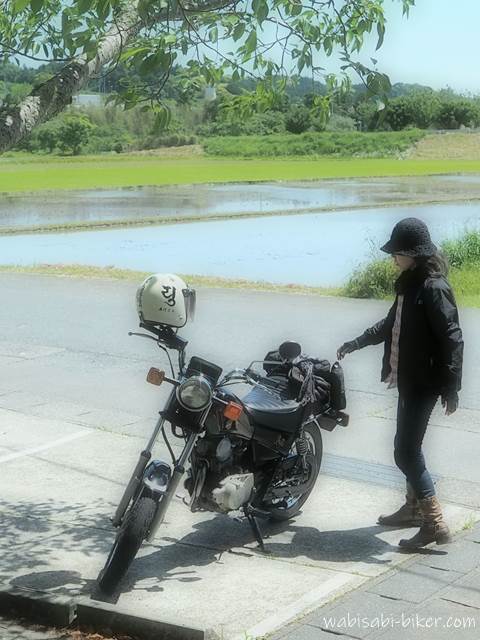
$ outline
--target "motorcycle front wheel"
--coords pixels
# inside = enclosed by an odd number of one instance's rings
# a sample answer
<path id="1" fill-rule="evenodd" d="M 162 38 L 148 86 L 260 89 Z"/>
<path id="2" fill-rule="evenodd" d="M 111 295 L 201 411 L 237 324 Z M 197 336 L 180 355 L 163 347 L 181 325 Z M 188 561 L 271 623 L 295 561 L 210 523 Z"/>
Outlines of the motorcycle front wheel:
<path id="1" fill-rule="evenodd" d="M 304 426 L 304 433 L 308 443 L 308 449 L 307 460 L 310 467 L 309 480 L 310 487 L 305 493 L 298 497 L 285 500 L 264 502 L 263 508 L 269 512 L 271 520 L 280 521 L 288 520 L 297 515 L 301 508 L 307 500 L 316 482 L 320 470 L 323 453 L 323 446 L 321 433 L 319 428 L 313 422 Z M 278 502 L 282 506 L 277 506 Z"/>
<path id="2" fill-rule="evenodd" d="M 127 513 L 119 531 L 104 567 L 97 578 L 97 586 L 101 593 L 108 595 L 112 595 L 127 572 L 149 530 L 156 510 L 156 501 L 149 497 L 139 497 Z"/>

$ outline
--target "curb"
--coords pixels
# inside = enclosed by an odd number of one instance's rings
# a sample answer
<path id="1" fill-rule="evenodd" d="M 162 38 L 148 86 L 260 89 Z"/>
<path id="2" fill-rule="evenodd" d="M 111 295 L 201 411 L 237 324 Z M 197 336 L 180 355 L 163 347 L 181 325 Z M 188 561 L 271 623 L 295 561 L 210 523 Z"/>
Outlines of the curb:
<path id="1" fill-rule="evenodd" d="M 76 615 L 75 604 L 69 599 L 65 597 L 27 589 L 14 587 L 10 588 L 4 587 L 0 587 L 0 613 L 9 617 L 16 615 L 26 618 L 36 623 L 52 626 L 65 627 L 71 625 L 74 620 Z"/>
<path id="2" fill-rule="evenodd" d="M 0 586 L 0 615 L 13 619 L 21 618 L 30 622 L 50 627 L 78 629 L 108 635 L 114 633 L 127 635 L 134 640 L 218 640 L 218 635 L 212 630 L 192 627 L 169 621 L 138 616 L 132 611 L 107 603 L 91 601 L 83 598 L 76 601 L 67 597 L 24 588 Z"/>
<path id="3" fill-rule="evenodd" d="M 80 630 L 94 629 L 98 633 L 123 633 L 144 640 L 215 640 L 219 637 L 211 630 L 206 630 L 187 626 L 169 621 L 141 617 L 129 610 L 107 603 L 94 603 L 90 601 L 80 601 L 76 607 L 77 618 L 76 622 Z"/>

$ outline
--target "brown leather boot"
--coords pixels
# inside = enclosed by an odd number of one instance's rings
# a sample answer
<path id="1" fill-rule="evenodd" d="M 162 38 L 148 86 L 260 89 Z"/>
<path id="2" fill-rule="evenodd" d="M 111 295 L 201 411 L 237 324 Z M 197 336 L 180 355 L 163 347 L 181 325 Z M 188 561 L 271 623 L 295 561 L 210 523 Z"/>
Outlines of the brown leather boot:
<path id="1" fill-rule="evenodd" d="M 421 513 L 418 505 L 418 501 L 410 484 L 407 481 L 406 486 L 405 504 L 401 506 L 398 510 L 391 514 L 387 515 L 383 514 L 379 516 L 377 523 L 383 525 L 387 526 L 406 527 L 412 527 L 421 526 L 423 521 Z"/>
<path id="2" fill-rule="evenodd" d="M 414 549 L 421 548 L 433 542 L 437 544 L 445 544 L 451 542 L 451 535 L 448 527 L 443 518 L 441 506 L 436 496 L 430 497 L 419 500 L 419 505 L 423 518 L 423 523 L 418 532 L 412 538 L 400 540 L 399 545 L 403 548 Z"/>

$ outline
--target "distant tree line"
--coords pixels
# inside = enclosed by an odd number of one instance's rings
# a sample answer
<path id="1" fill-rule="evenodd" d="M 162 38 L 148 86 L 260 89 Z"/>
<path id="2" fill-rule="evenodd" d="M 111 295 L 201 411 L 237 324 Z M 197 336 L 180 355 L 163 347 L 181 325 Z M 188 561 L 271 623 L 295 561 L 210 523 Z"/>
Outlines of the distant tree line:
<path id="1" fill-rule="evenodd" d="M 128 110 L 110 105 L 102 106 L 71 107 L 59 116 L 36 130 L 19 148 L 35 152 L 73 154 L 107 152 L 193 144 L 200 138 L 215 136 L 266 135 L 276 133 L 300 134 L 309 131 L 398 131 L 411 128 L 428 129 L 458 129 L 464 127 L 474 128 L 480 126 L 480 97 L 459 95 L 449 89 L 436 91 L 428 87 L 400 83 L 393 85 L 389 101 L 385 106 L 369 98 L 363 85 L 353 85 L 349 91 L 328 98 L 325 85 L 304 77 L 295 78 L 267 109 L 241 119 L 234 107 L 237 97 L 256 90 L 255 83 L 247 78 L 235 80 L 228 79 L 216 87 L 216 97 L 212 100 L 205 100 L 205 85 L 185 83 L 182 67 L 175 67 L 164 89 L 167 104 L 172 114 L 167 127 L 160 130 L 153 114 L 138 107 Z M 14 101 L 28 94 L 32 87 L 47 80 L 58 68 L 54 65 L 44 65 L 34 69 L 7 63 L 0 66 L 0 101 Z M 119 65 L 103 78 L 91 80 L 87 90 L 105 95 L 118 90 L 122 83 L 135 82 L 135 75 Z M 328 100 L 328 109 L 323 108 L 322 100 Z"/>

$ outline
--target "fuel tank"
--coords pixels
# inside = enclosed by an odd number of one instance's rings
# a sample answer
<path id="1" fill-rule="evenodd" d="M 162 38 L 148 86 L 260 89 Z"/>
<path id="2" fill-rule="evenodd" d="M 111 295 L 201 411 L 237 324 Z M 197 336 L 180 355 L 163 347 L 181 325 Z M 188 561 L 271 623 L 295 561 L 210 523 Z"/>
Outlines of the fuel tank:
<path id="1" fill-rule="evenodd" d="M 259 389 L 247 383 L 240 382 L 222 387 L 223 400 L 239 403 L 246 408 L 237 422 L 226 422 L 220 432 L 217 426 L 223 422 L 217 418 L 216 422 L 218 434 L 227 432 L 245 438 L 253 440 L 253 447 L 254 457 L 258 462 L 272 460 L 288 454 L 295 438 L 297 424 L 302 421 L 297 415 L 297 404 L 292 404 L 288 400 L 281 408 L 281 414 L 274 411 L 278 408 L 272 395 L 272 406 L 270 407 L 263 394 L 268 392 L 262 391 L 258 399 Z M 259 399 L 261 403 L 261 409 L 257 410 Z M 207 430 L 210 423 L 207 419 Z"/>

